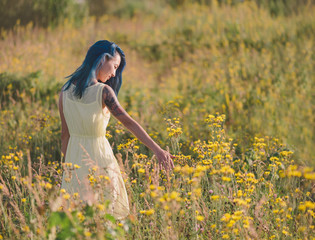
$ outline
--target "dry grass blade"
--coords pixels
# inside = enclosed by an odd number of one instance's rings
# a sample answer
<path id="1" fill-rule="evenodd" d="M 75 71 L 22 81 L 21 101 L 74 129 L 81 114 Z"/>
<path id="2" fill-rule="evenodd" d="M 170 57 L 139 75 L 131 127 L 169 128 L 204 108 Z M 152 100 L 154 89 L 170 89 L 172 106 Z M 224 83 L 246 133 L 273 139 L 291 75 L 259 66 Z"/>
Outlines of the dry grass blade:
<path id="1" fill-rule="evenodd" d="M 262 211 L 263 207 L 264 202 L 265 203 L 267 199 L 265 195 L 263 195 L 261 199 L 259 201 L 255 208 L 255 209 L 254 213 L 255 217 L 260 224 L 258 226 L 259 229 L 264 232 L 269 232 L 269 228 L 267 224 L 266 226 L 264 219 L 263 221 L 264 213 L 264 211 Z"/>

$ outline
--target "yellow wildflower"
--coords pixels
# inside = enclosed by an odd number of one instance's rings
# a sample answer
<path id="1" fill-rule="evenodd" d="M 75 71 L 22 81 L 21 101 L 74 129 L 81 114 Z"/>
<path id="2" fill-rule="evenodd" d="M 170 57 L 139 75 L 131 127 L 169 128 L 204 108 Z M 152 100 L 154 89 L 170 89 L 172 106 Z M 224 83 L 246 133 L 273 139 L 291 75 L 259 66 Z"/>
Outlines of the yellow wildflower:
<path id="1" fill-rule="evenodd" d="M 152 198 L 155 198 L 157 195 L 157 193 L 155 192 L 151 192 L 150 194 Z"/>
<path id="2" fill-rule="evenodd" d="M 139 170 L 138 168 L 138 173 L 142 173 L 140 174 L 145 173 L 145 169 L 141 168 Z"/>
<path id="3" fill-rule="evenodd" d="M 315 173 L 305 173 L 304 176 L 305 178 L 311 180 L 315 180 Z"/>
<path id="4" fill-rule="evenodd" d="M 199 221 L 203 221 L 204 220 L 204 216 L 198 215 L 197 217 L 196 215 L 196 220 Z"/>
<path id="5" fill-rule="evenodd" d="M 67 193 L 63 195 L 63 198 L 67 200 L 68 199 L 70 198 L 70 194 Z"/>
<path id="6" fill-rule="evenodd" d="M 224 215 L 221 219 L 221 221 L 226 222 L 228 222 L 230 220 L 231 216 L 229 213 L 228 213 L 224 214 Z"/>
<path id="7" fill-rule="evenodd" d="M 153 209 L 149 209 L 151 210 L 148 210 L 144 213 L 148 216 L 150 216 L 154 214 L 155 212 L 155 210 Z"/>
<path id="8" fill-rule="evenodd" d="M 220 196 L 216 195 L 214 195 L 210 197 L 212 199 L 210 200 L 215 200 L 219 199 Z"/>

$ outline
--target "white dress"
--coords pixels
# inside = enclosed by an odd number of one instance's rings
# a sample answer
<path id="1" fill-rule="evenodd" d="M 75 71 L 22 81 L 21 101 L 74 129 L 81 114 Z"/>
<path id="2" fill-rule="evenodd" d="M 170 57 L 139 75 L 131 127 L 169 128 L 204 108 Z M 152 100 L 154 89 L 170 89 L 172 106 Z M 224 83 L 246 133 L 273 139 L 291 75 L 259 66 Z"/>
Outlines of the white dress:
<path id="1" fill-rule="evenodd" d="M 66 153 L 65 163 L 73 163 L 81 167 L 76 169 L 72 172 L 72 176 L 69 180 L 64 171 L 61 187 L 65 189 L 68 193 L 73 193 L 77 192 L 82 200 L 86 200 L 91 192 L 91 186 L 88 179 L 89 169 L 97 165 L 100 175 L 106 175 L 109 179 L 108 184 L 103 187 L 102 191 L 104 198 L 111 201 L 110 208 L 111 214 L 118 219 L 124 219 L 129 213 L 129 206 L 127 194 L 124 182 L 121 175 L 119 166 L 108 141 L 105 136 L 106 132 L 106 128 L 110 118 L 110 113 L 107 108 L 102 109 L 102 91 L 105 84 L 97 83 L 86 89 L 81 99 L 77 98 L 73 94 L 74 85 L 71 85 L 69 89 L 63 92 L 63 111 L 70 135 Z"/>

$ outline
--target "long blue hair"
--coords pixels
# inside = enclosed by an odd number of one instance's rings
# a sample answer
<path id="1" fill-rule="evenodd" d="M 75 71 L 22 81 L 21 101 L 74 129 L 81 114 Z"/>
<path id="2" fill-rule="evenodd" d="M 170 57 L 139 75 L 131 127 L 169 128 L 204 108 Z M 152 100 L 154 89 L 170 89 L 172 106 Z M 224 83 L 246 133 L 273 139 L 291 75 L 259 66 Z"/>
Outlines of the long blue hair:
<path id="1" fill-rule="evenodd" d="M 119 46 L 112 42 L 105 40 L 98 41 L 90 47 L 82 64 L 75 72 L 65 78 L 70 78 L 65 84 L 63 88 L 64 91 L 70 88 L 70 85 L 75 82 L 74 95 L 80 98 L 83 96 L 85 90 L 89 85 L 91 81 L 97 77 L 98 72 L 101 65 L 105 60 L 106 55 L 113 58 L 116 52 L 120 54 L 121 60 L 119 67 L 116 71 L 116 75 L 108 80 L 105 84 L 109 85 L 114 91 L 117 96 L 121 86 L 122 82 L 122 73 L 124 69 L 126 64 L 125 55 Z"/>

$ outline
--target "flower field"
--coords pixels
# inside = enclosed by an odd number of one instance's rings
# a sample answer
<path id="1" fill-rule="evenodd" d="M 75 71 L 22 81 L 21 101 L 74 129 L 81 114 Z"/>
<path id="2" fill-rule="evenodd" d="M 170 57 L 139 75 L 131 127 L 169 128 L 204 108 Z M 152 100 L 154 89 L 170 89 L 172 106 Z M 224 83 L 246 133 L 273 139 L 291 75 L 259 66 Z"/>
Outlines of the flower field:
<path id="1" fill-rule="evenodd" d="M 1 31 L 0 43 L 0 239 L 315 239 L 314 219 L 315 209 L 315 149 L 315 102 L 314 41 L 315 23 L 314 6 L 310 5 L 297 15 L 274 16 L 250 0 L 234 5 L 218 5 L 215 0 L 211 5 L 186 4 L 177 9 L 166 7 L 144 12 L 139 11 L 129 18 L 106 15 L 97 20 L 89 16 L 79 27 L 67 19 L 60 27 L 41 29 L 30 24 L 25 26 L 16 25 L 13 31 Z M 95 191 L 88 204 L 83 204 L 77 194 L 72 195 L 59 188 L 64 170 L 70 176 L 81 166 L 65 164 L 60 152 L 60 136 L 61 124 L 58 111 L 59 92 L 65 80 L 82 62 L 89 46 L 99 39 L 106 39 L 116 42 L 126 53 L 127 66 L 123 74 L 123 83 L 118 99 L 127 112 L 142 125 L 155 141 L 176 156 L 173 172 L 159 171 L 156 160 L 152 153 L 112 117 L 106 135 L 118 160 L 127 189 L 130 205 L 130 217 L 119 221 L 106 212 L 109 202 L 103 199 L 101 193 L 109 182 L 109 177 L 97 174 L 97 167 L 90 168 L 89 181 Z"/>

